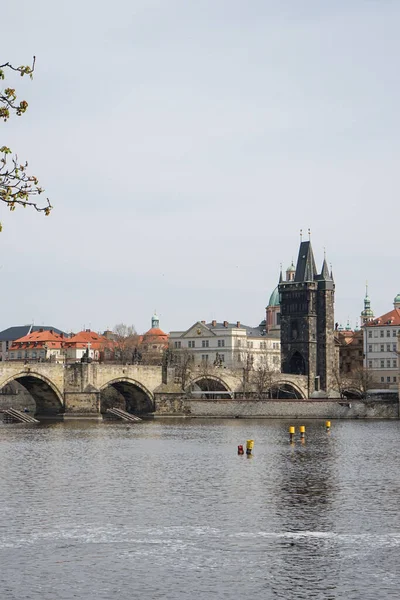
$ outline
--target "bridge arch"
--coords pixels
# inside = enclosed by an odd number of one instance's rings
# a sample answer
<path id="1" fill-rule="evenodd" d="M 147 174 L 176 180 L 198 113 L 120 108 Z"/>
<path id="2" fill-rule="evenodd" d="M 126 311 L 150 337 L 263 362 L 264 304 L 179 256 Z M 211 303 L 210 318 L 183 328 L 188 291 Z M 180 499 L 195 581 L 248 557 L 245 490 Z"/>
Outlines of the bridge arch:
<path id="1" fill-rule="evenodd" d="M 296 383 L 288 379 L 282 379 L 273 383 L 271 387 L 271 397 L 278 399 L 306 399 L 306 395 L 303 389 Z"/>
<path id="2" fill-rule="evenodd" d="M 106 382 L 100 389 L 100 409 L 103 414 L 107 409 L 113 407 L 121 408 L 126 411 L 136 415 L 141 415 L 154 412 L 155 408 L 154 397 L 151 391 L 138 381 L 128 377 L 119 377 Z"/>
<path id="3" fill-rule="evenodd" d="M 202 398 L 214 399 L 219 398 L 227 398 L 231 396 L 232 392 L 227 383 L 221 378 L 217 376 L 208 374 L 198 376 L 193 379 L 188 386 L 187 391 L 195 396 Z"/>
<path id="4" fill-rule="evenodd" d="M 64 402 L 63 395 L 55 384 L 49 379 L 43 375 L 33 371 L 17 373 L 2 383 L 1 388 L 15 381 L 22 385 L 30 394 L 35 402 L 36 408 L 35 415 L 54 416 L 64 411 Z"/>

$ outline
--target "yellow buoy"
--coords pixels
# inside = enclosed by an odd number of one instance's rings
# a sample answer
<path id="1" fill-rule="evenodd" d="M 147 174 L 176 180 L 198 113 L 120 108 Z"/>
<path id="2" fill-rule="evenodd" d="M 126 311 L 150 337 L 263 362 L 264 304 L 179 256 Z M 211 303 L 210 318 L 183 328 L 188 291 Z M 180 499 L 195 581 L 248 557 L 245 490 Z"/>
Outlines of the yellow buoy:
<path id="1" fill-rule="evenodd" d="M 330 421 L 326 421 L 325 426 L 326 426 L 326 430 L 329 431 L 331 426 L 331 422 Z"/>
<path id="2" fill-rule="evenodd" d="M 254 440 L 247 440 L 246 443 L 246 453 L 248 456 L 251 455 L 252 451 L 254 447 Z"/>
<path id="3" fill-rule="evenodd" d="M 300 438 L 303 439 L 304 439 L 305 435 L 305 426 L 300 426 L 299 428 L 300 434 Z"/>
<path id="4" fill-rule="evenodd" d="M 289 433 L 292 435 L 296 434 L 295 433 L 295 428 L 294 426 L 290 426 L 289 429 Z"/>

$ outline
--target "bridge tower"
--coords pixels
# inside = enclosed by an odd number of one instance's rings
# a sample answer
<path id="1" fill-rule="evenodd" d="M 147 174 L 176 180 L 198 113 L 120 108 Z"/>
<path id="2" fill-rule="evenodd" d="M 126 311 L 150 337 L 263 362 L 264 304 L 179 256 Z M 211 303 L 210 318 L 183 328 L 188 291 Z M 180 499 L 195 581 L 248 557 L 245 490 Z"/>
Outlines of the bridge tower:
<path id="1" fill-rule="evenodd" d="M 308 377 L 309 396 L 315 391 L 324 390 L 328 394 L 333 387 L 333 376 L 335 365 L 334 326 L 334 295 L 335 287 L 332 274 L 329 272 L 325 257 L 323 263 L 321 273 L 317 272 L 311 241 L 301 241 L 294 280 L 281 282 L 279 288 L 281 311 L 281 367 L 282 373 L 304 375 Z"/>

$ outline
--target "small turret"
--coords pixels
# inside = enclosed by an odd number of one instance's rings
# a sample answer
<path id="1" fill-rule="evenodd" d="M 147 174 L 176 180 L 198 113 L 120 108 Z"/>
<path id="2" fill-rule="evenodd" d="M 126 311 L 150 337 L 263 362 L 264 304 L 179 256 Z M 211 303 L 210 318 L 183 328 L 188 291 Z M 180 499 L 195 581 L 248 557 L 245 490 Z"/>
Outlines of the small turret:
<path id="1" fill-rule="evenodd" d="M 366 292 L 364 300 L 364 309 L 361 313 L 361 324 L 363 325 L 373 320 L 374 318 L 374 314 L 372 309 L 371 308 L 371 303 L 368 294 L 368 283 L 366 283 Z"/>

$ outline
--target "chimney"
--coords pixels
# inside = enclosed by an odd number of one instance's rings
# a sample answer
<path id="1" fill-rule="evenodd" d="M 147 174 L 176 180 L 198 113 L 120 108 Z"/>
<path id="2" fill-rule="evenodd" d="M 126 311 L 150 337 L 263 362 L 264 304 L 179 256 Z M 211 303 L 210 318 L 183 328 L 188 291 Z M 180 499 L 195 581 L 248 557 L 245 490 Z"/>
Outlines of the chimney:
<path id="1" fill-rule="evenodd" d="M 240 328 L 241 324 L 240 321 L 237 321 L 237 326 L 236 324 L 237 328 Z"/>
<path id="2" fill-rule="evenodd" d="M 50 329 L 49 333 L 51 334 L 55 333 L 53 331 L 53 329 Z M 43 330 L 42 329 L 42 331 L 43 331 Z"/>
<path id="3" fill-rule="evenodd" d="M 226 321 L 224 321 L 223 324 L 224 327 L 228 327 L 228 322 Z"/>
<path id="4" fill-rule="evenodd" d="M 212 326 L 215 327 L 216 325 L 216 320 L 213 320 L 212 322 Z"/>
<path id="5" fill-rule="evenodd" d="M 205 321 L 203 320 L 200 322 L 203 324 L 205 324 Z"/>

